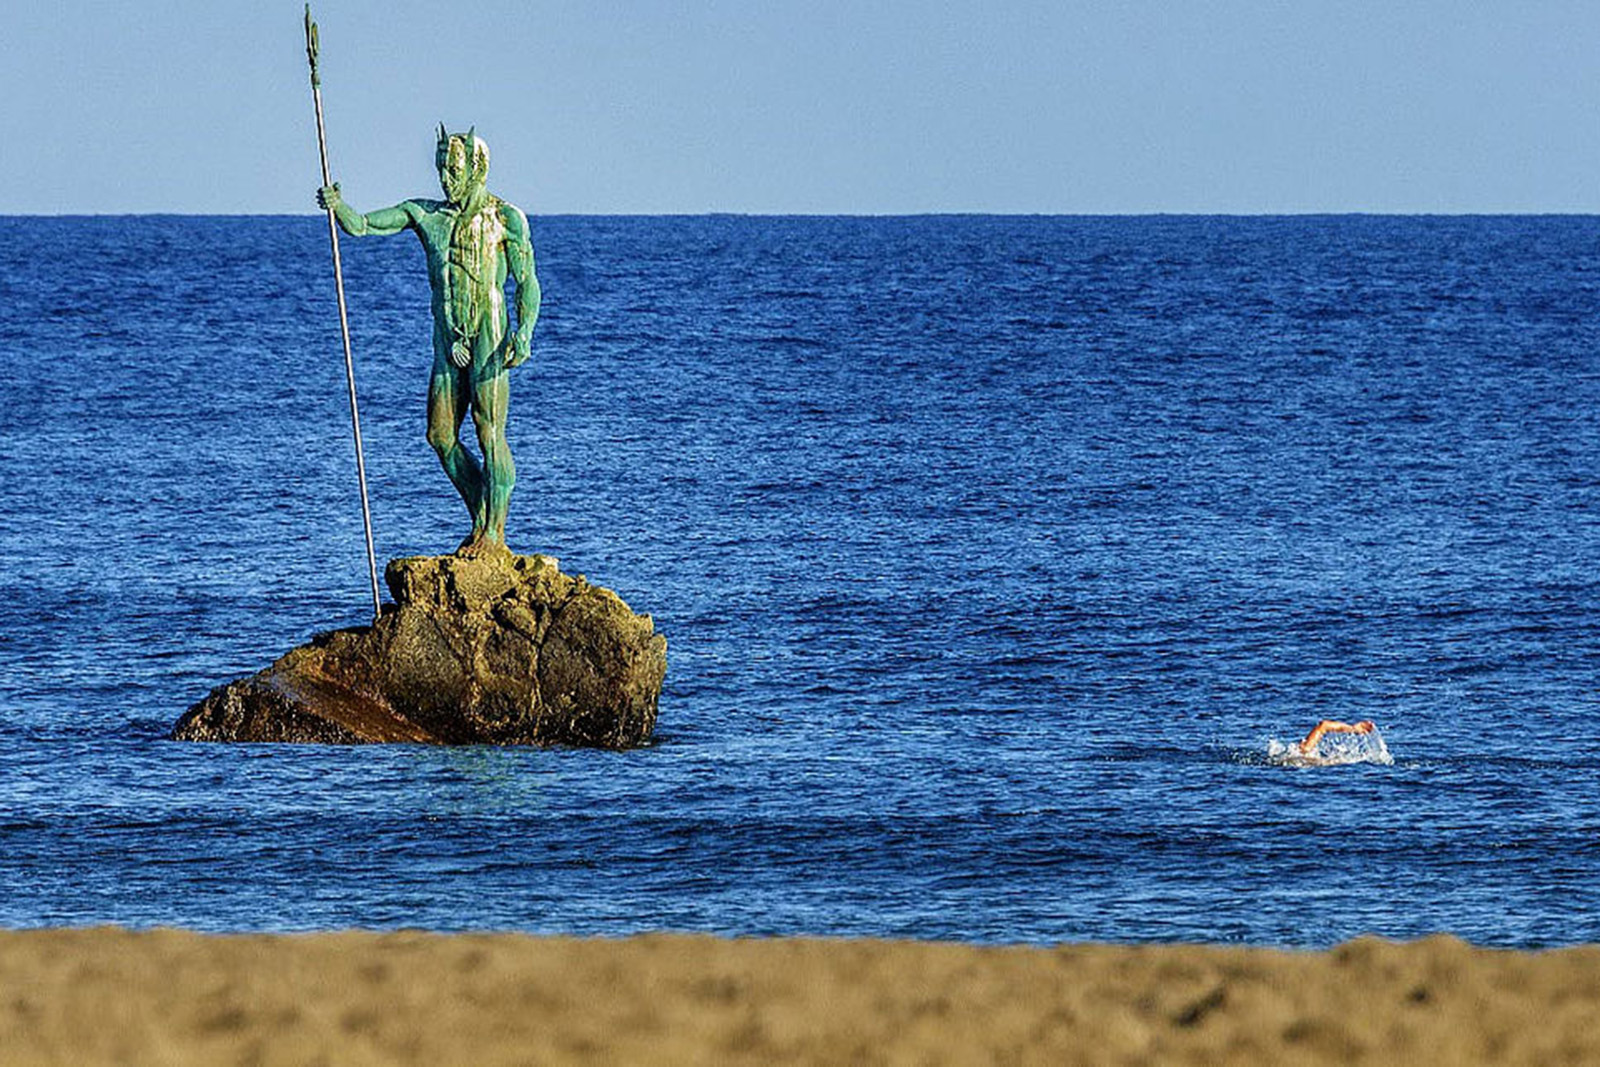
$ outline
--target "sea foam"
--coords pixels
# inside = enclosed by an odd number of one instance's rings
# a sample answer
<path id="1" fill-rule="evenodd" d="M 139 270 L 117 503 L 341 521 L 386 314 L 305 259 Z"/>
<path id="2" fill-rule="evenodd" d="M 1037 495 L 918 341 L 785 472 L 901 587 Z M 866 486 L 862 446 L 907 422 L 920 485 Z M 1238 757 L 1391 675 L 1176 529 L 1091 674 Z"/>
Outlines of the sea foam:
<path id="1" fill-rule="evenodd" d="M 1380 730 L 1374 728 L 1369 734 L 1332 733 L 1322 736 L 1314 753 L 1309 755 L 1301 753 L 1298 743 L 1286 743 L 1275 738 L 1268 741 L 1267 753 L 1268 761 L 1276 765 L 1301 767 L 1318 766 L 1336 766 L 1365 763 L 1369 764 L 1390 765 L 1394 762 Z"/>

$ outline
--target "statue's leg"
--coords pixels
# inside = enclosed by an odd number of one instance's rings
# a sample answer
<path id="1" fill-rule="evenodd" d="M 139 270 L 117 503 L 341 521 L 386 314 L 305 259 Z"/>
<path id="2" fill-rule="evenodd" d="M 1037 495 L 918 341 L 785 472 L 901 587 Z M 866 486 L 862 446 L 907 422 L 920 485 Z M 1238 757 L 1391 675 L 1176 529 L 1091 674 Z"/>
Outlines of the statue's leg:
<path id="1" fill-rule="evenodd" d="M 503 365 L 495 367 L 496 359 L 475 361 L 473 379 L 473 418 L 484 461 L 484 479 L 486 498 L 485 539 L 504 545 L 504 530 L 510 497 L 515 481 L 515 468 L 505 434 L 509 397 L 509 373 Z"/>
<path id="2" fill-rule="evenodd" d="M 482 534 L 486 520 L 486 497 L 483 473 L 476 460 L 460 443 L 459 432 L 467 407 L 467 373 L 451 365 L 447 354 L 442 358 L 436 356 L 429 387 L 427 440 L 437 453 L 445 471 L 466 505 L 473 521 L 472 540 Z"/>

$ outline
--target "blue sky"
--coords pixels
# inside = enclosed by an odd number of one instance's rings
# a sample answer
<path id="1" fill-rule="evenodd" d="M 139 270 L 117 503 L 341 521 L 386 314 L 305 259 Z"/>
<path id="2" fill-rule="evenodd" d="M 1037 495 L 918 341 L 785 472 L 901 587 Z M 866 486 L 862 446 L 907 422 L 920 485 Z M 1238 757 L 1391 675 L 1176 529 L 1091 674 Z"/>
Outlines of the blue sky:
<path id="1" fill-rule="evenodd" d="M 432 128 L 476 126 L 493 150 L 491 188 L 535 213 L 1298 212 L 1593 212 L 1600 209 L 1600 3 L 1525 3 L 969 2 L 433 3 L 328 0 L 313 6 L 322 31 L 325 100 L 335 175 L 361 209 L 433 192 Z M 14 0 L 0 38 L 0 213 L 310 212 L 319 167 L 298 5 L 170 0 L 145 11 L 114 2 Z"/>

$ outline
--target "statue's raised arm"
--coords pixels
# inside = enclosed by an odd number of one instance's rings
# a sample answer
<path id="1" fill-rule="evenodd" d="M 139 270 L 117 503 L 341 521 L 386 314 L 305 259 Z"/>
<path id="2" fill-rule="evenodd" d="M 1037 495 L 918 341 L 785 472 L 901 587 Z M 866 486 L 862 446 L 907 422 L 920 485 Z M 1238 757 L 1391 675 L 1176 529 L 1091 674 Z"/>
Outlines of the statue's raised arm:
<path id="1" fill-rule="evenodd" d="M 379 235 L 384 236 L 395 234 L 413 225 L 416 220 L 418 206 L 411 201 L 365 214 L 358 212 L 343 201 L 339 183 L 319 188 L 317 195 L 318 206 L 324 209 L 331 208 L 341 229 L 351 236 Z"/>

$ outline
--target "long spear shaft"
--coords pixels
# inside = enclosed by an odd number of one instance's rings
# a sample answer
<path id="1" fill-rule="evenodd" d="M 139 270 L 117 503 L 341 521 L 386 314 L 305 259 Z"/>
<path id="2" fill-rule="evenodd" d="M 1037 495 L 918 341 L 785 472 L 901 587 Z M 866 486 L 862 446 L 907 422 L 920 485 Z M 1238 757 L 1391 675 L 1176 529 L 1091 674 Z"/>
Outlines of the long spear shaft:
<path id="1" fill-rule="evenodd" d="M 349 327 L 337 228 L 334 209 L 330 205 L 326 211 L 337 292 L 337 298 L 343 345 L 367 555 L 375 619 L 382 612 L 377 574 L 372 522 L 368 496 Z M 305 8 L 306 49 L 310 67 L 310 78 L 314 98 L 323 184 L 324 188 L 332 184 L 326 143 L 318 63 L 319 42 L 317 24 L 312 20 L 308 3 Z"/>

